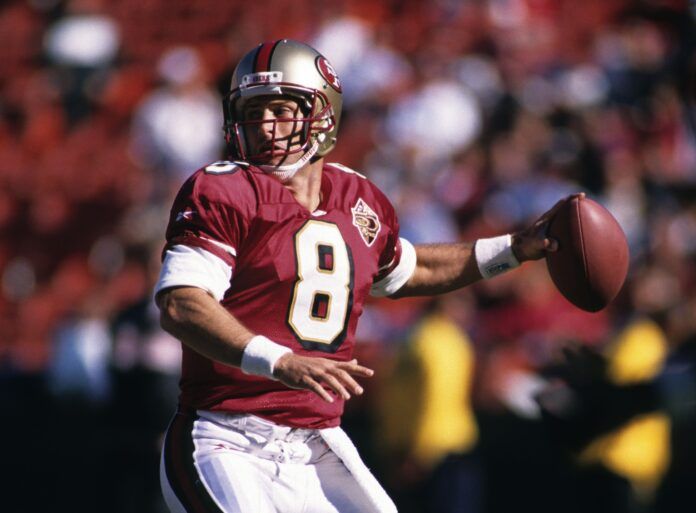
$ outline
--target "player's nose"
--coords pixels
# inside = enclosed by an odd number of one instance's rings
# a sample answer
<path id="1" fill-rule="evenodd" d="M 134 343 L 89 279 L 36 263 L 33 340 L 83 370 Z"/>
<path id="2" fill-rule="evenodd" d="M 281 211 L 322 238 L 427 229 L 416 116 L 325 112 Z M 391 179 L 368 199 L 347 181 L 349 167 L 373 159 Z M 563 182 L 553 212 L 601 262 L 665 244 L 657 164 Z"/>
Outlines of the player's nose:
<path id="1" fill-rule="evenodd" d="M 262 117 L 262 123 L 259 124 L 259 128 L 265 138 L 269 139 L 273 138 L 275 133 L 276 127 L 276 117 L 271 109 L 264 109 Z"/>

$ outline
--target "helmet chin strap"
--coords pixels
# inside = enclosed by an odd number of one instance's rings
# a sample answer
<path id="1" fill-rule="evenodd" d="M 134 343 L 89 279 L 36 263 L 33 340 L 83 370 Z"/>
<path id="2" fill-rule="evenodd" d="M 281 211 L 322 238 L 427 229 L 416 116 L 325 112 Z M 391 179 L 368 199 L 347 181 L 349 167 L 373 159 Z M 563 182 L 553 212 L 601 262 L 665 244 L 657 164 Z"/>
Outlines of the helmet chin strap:
<path id="1" fill-rule="evenodd" d="M 318 150 L 319 144 L 316 139 L 313 144 L 305 154 L 295 163 L 281 166 L 265 165 L 260 165 L 257 167 L 266 173 L 271 175 L 283 183 L 289 181 L 301 168 L 305 166 Z"/>

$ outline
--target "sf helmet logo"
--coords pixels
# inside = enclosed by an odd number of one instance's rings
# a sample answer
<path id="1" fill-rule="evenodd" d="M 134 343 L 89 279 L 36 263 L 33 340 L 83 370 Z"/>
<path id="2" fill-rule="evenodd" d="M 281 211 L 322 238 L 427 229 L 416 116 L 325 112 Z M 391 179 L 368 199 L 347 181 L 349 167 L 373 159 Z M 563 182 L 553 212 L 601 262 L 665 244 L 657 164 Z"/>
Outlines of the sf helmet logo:
<path id="1" fill-rule="evenodd" d="M 341 94 L 342 90 L 339 77 L 333 67 L 328 61 L 327 59 L 322 56 L 318 56 L 316 60 L 316 65 L 321 75 L 331 87 Z"/>

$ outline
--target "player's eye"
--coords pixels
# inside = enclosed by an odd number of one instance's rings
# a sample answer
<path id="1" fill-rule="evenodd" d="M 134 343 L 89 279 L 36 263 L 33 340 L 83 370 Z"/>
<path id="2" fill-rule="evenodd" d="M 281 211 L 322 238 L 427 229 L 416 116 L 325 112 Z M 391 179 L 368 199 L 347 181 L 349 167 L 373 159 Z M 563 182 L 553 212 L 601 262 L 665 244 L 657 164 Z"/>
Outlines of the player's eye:
<path id="1" fill-rule="evenodd" d="M 286 105 L 281 105 L 276 107 L 273 111 L 274 115 L 278 118 L 293 118 L 295 110 L 291 107 Z"/>
<path id="2" fill-rule="evenodd" d="M 262 118 L 263 114 L 263 110 L 259 108 L 250 108 L 246 110 L 245 111 L 245 118 L 248 120 L 257 120 Z"/>

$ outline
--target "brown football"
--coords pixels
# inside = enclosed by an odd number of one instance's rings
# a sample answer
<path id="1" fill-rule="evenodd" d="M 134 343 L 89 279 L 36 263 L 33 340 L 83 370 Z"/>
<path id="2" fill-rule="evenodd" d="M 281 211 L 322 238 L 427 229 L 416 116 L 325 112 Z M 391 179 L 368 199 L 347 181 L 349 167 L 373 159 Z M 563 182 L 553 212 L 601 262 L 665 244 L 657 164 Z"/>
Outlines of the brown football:
<path id="1" fill-rule="evenodd" d="M 559 244 L 558 251 L 547 253 L 546 260 L 549 273 L 556 287 L 571 303 L 584 310 L 591 312 L 596 312 L 606 307 L 616 296 L 623 285 L 627 274 L 629 262 L 629 252 L 625 234 L 617 221 L 608 210 L 593 200 L 578 196 L 570 199 L 563 204 L 550 221 L 547 236 L 556 239 Z"/>

